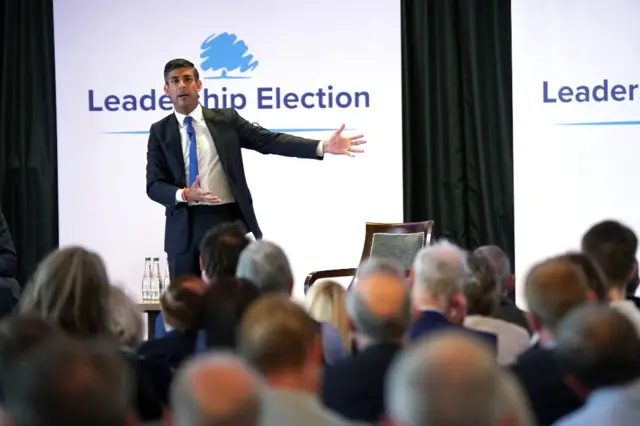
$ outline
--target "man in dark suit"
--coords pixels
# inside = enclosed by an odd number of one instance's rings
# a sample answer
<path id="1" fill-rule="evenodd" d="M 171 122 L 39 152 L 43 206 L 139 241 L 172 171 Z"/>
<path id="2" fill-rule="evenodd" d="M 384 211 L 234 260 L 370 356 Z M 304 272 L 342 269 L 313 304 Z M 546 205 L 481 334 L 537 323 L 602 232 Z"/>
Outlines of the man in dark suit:
<path id="1" fill-rule="evenodd" d="M 148 197 L 166 207 L 165 239 L 164 244 L 168 256 L 170 275 L 200 275 L 198 248 L 203 235 L 212 225 L 241 219 L 257 239 L 262 238 L 244 171 L 241 148 L 251 149 L 266 154 L 321 160 L 325 153 L 350 156 L 363 151 L 356 146 L 365 143 L 361 135 L 347 137 L 342 134 L 344 124 L 326 141 L 314 140 L 273 132 L 245 120 L 233 108 L 211 109 L 202 107 L 197 98 L 203 86 L 194 64 L 184 59 L 173 59 L 164 68 L 165 93 L 172 101 L 174 112 L 151 126 L 148 144 L 146 186 Z"/>
<path id="2" fill-rule="evenodd" d="M 403 348 L 403 339 L 411 324 L 411 303 L 404 270 L 382 260 L 369 260 L 359 268 L 357 285 L 347 294 L 347 309 L 349 318 L 354 328 L 360 352 L 353 356 L 339 361 L 325 370 L 321 396 L 325 405 L 332 410 L 353 421 L 375 424 L 382 421 L 385 412 L 384 401 L 384 388 L 387 372 L 396 356 Z"/>

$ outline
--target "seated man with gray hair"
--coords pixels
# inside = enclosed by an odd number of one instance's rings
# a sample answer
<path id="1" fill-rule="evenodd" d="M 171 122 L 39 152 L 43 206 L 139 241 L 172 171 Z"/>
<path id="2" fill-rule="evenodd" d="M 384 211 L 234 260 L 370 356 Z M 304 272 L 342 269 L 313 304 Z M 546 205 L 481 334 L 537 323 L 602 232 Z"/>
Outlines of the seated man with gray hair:
<path id="1" fill-rule="evenodd" d="M 172 385 L 171 396 L 171 413 L 169 426 L 258 426 L 261 408 L 260 397 L 263 385 L 263 379 L 237 356 L 225 353 L 210 353 L 198 356 L 187 363 L 180 369 Z"/>
<path id="2" fill-rule="evenodd" d="M 275 243 L 265 240 L 258 240 L 250 243 L 240 254 L 236 272 L 236 277 L 247 281 L 253 284 L 264 294 L 281 294 L 290 297 L 293 291 L 294 279 L 289 261 L 283 249 Z M 322 326 L 322 331 L 325 360 L 328 364 L 347 357 L 348 353 L 344 345 L 339 331 L 330 323 L 324 322 Z"/>
<path id="3" fill-rule="evenodd" d="M 408 284 L 405 277 L 404 268 L 394 262 L 380 259 L 370 259 L 362 264 L 359 269 L 356 284 L 347 295 L 347 309 L 348 315 L 355 329 L 355 338 L 361 352 L 326 368 L 321 398 L 327 407 L 352 420 L 373 423 L 381 421 L 385 412 L 384 401 L 384 385 L 386 373 L 396 355 L 402 349 L 404 337 L 411 324 L 411 304 Z"/>
<path id="4" fill-rule="evenodd" d="M 496 363 L 492 354 L 481 340 L 474 336 L 456 329 L 435 332 L 432 337 L 410 347 L 397 357 L 388 373 L 385 394 L 389 424 L 396 426 L 423 426 L 427 425 L 448 426 L 492 426 L 501 425 L 530 426 L 530 416 L 517 386 Z"/>
<path id="5" fill-rule="evenodd" d="M 471 330 L 462 326 L 466 313 L 466 301 L 463 291 L 463 286 L 470 274 L 467 262 L 467 253 L 459 247 L 447 241 L 443 240 L 422 249 L 418 254 L 414 262 L 411 279 L 412 283 L 412 307 L 420 313 L 410 330 L 410 340 L 417 340 L 426 336 L 432 332 L 447 328 L 458 328 L 481 337 L 493 350 L 497 352 L 497 338 L 496 334 L 475 330 Z"/>

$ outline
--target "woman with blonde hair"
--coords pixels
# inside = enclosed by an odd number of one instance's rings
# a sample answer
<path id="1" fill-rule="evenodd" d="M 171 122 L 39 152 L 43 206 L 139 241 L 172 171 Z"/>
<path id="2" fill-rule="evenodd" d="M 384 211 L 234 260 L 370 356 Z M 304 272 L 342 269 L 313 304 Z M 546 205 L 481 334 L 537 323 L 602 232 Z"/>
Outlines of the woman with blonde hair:
<path id="1" fill-rule="evenodd" d="M 351 335 L 348 318 L 346 310 L 346 292 L 343 286 L 337 282 L 332 280 L 324 280 L 316 283 L 310 287 L 305 297 L 305 301 L 307 312 L 318 322 L 330 324 L 339 334 L 345 352 L 350 354 L 351 344 Z M 327 359 L 329 363 L 333 359 Z M 326 358 L 334 358 L 330 356 Z"/>

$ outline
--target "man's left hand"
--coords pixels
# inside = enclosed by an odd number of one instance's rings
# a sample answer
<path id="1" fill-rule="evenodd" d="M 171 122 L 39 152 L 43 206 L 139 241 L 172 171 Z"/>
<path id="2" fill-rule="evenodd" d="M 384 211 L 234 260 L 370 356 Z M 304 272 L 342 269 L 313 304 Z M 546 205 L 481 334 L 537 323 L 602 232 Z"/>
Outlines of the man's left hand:
<path id="1" fill-rule="evenodd" d="M 350 157 L 354 157 L 356 153 L 362 153 L 365 151 L 361 148 L 357 148 L 357 146 L 365 144 L 366 140 L 363 139 L 364 135 L 362 134 L 347 137 L 342 134 L 345 128 L 345 124 L 342 124 L 338 130 L 336 130 L 328 140 L 324 141 L 323 148 L 323 152 L 338 155 L 346 155 Z"/>

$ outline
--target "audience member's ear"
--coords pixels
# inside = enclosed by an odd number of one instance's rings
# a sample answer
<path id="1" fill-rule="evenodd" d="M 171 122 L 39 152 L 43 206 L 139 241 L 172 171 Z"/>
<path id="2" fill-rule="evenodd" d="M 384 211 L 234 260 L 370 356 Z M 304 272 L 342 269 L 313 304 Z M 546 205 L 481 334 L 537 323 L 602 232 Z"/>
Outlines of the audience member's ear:
<path id="1" fill-rule="evenodd" d="M 528 323 L 530 328 L 533 332 L 538 333 L 542 330 L 543 327 L 534 314 L 529 311 L 525 313 L 525 314 L 527 322 Z"/>
<path id="2" fill-rule="evenodd" d="M 587 299 L 589 303 L 594 303 L 594 304 L 599 302 L 598 297 L 594 290 L 590 289 L 588 289 L 587 292 Z"/>
<path id="3" fill-rule="evenodd" d="M 350 332 L 355 333 L 357 332 L 355 325 L 353 321 L 350 317 L 347 317 L 347 321 L 348 329 Z"/>
<path id="4" fill-rule="evenodd" d="M 412 267 L 409 271 L 408 278 L 408 283 L 410 288 L 412 288 L 414 284 L 415 278 L 415 273 L 413 268 Z"/>
<path id="5" fill-rule="evenodd" d="M 174 417 L 172 413 L 169 409 L 165 407 L 163 410 L 162 417 L 162 423 L 161 421 L 162 426 L 173 426 L 175 425 L 175 421 Z"/>
<path id="6" fill-rule="evenodd" d="M 515 283 L 516 279 L 514 274 L 511 274 L 507 282 L 507 292 L 514 292 L 515 290 Z"/>
<path id="7" fill-rule="evenodd" d="M 463 292 L 459 291 L 453 294 L 449 302 L 445 315 L 451 324 L 462 326 L 466 317 L 467 309 L 467 302 Z"/>
<path id="8" fill-rule="evenodd" d="M 126 426 L 140 426 L 142 423 L 138 414 L 133 410 L 131 410 L 127 416 L 126 421 Z M 172 426 L 173 422 L 171 424 L 167 426 Z"/>
<path id="9" fill-rule="evenodd" d="M 199 266 L 201 271 L 204 271 L 205 267 L 204 262 L 202 255 L 200 255 L 199 258 Z"/>
<path id="10" fill-rule="evenodd" d="M 294 279 L 293 275 L 290 279 L 289 292 L 290 296 L 291 295 L 293 294 L 294 284 Z"/>
<path id="11" fill-rule="evenodd" d="M 635 261 L 629 278 L 629 280 L 631 280 L 636 279 L 638 276 L 638 263 L 636 262 Z"/>

